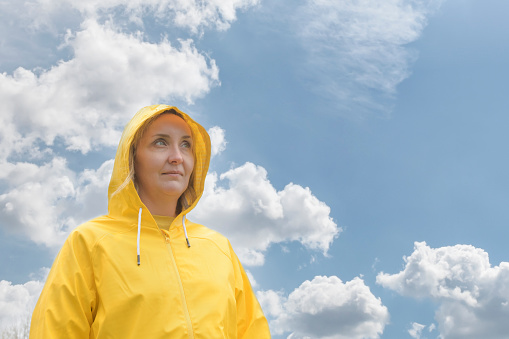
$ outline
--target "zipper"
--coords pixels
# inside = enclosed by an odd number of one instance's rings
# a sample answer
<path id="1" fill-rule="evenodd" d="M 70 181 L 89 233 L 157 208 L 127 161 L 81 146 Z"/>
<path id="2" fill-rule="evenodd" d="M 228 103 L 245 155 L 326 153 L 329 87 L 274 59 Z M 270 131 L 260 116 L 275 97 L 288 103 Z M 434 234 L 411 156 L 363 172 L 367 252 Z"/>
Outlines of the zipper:
<path id="1" fill-rule="evenodd" d="M 187 304 L 185 297 L 184 291 L 178 268 L 176 264 L 171 245 L 169 236 L 164 232 L 162 232 L 164 236 L 165 241 L 170 257 L 172 263 L 176 274 L 177 275 L 177 279 L 179 286 L 181 297 L 182 304 L 184 309 L 185 317 L 187 323 L 188 333 L 188 339 L 194 339 L 194 337 L 192 325 Z"/>

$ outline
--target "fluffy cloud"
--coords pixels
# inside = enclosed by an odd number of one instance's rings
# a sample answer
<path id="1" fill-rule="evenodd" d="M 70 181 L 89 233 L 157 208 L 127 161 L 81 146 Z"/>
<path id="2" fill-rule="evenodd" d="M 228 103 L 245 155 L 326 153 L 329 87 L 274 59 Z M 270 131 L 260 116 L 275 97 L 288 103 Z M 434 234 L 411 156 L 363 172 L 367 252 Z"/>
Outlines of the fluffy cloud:
<path id="1" fill-rule="evenodd" d="M 112 159 L 104 162 L 97 170 L 87 169 L 81 172 L 76 181 L 76 193 L 74 201 L 70 201 L 70 206 L 67 207 L 67 211 L 72 211 L 73 222 L 74 226 L 79 224 L 94 217 L 107 213 L 107 191 L 113 168 L 114 160 Z"/>
<path id="2" fill-rule="evenodd" d="M 29 163 L 6 164 L 2 166 L 2 179 L 8 183 L 11 189 L 0 195 L 0 213 L 2 221 L 1 226 L 9 231 L 26 234 L 29 238 L 37 243 L 44 243 L 50 245 L 61 243 L 70 227 L 66 220 L 59 220 L 61 206 L 60 202 L 75 195 L 75 189 L 74 185 L 75 175 L 67 166 L 65 159 L 61 158 L 55 158 L 50 162 L 42 166 Z"/>
<path id="3" fill-rule="evenodd" d="M 229 238 L 244 264 L 249 265 L 262 265 L 264 261 L 263 252 L 273 243 L 292 241 L 300 241 L 307 249 L 322 251 L 325 255 L 329 247 L 341 230 L 330 216 L 330 208 L 323 202 L 317 199 L 309 189 L 292 183 L 288 184 L 282 191 L 277 191 L 267 178 L 267 173 L 264 168 L 251 163 L 247 163 L 239 167 L 230 170 L 218 176 L 214 171 L 207 176 L 204 194 L 191 218 L 221 232 Z M 228 182 L 227 189 L 219 184 L 223 180 Z"/>
<path id="4" fill-rule="evenodd" d="M 195 33 L 205 28 L 215 28 L 219 30 L 224 30 L 229 28 L 232 22 L 236 20 L 236 10 L 244 10 L 257 4 L 260 0 L 207 0 L 203 1 L 195 0 L 182 1 L 178 0 L 96 0 L 84 1 L 62 0 L 28 0 L 24 6 L 28 12 L 28 17 L 34 17 L 36 26 L 54 27 L 52 23 L 55 17 L 62 15 L 62 13 L 76 11 L 86 18 L 95 17 L 109 17 L 121 15 L 127 17 L 130 21 L 142 25 L 144 16 L 151 15 L 158 18 L 160 22 L 168 21 L 173 22 L 176 26 L 185 28 Z"/>
<path id="5" fill-rule="evenodd" d="M 43 282 L 39 281 L 30 281 L 22 285 L 13 285 L 10 281 L 0 280 L 0 335 L 11 333 L 25 334 L 23 332 L 28 330 L 28 324 L 31 313 L 36 303 L 43 286 Z M 25 336 L 20 335 L 18 337 L 20 338 Z"/>
<path id="6" fill-rule="evenodd" d="M 441 304 L 435 315 L 438 324 L 438 328 L 443 338 L 505 338 L 509 332 L 509 325 L 506 320 L 509 315 L 509 262 L 503 262 L 498 266 L 491 267 L 488 255 L 484 250 L 468 245 L 457 245 L 432 249 L 423 242 L 416 242 L 414 251 L 409 257 L 405 257 L 405 269 L 395 274 L 380 273 L 376 278 L 378 283 L 403 295 L 419 298 L 431 298 Z"/>
<path id="7" fill-rule="evenodd" d="M 370 109 L 386 110 L 383 99 L 392 96 L 396 90 L 396 86 L 410 75 L 409 66 L 416 56 L 414 52 L 408 49 L 405 45 L 418 39 L 427 22 L 427 16 L 440 4 L 441 0 L 430 1 L 418 0 L 391 0 L 387 1 L 367 0 L 356 1 L 308 0 L 298 11 L 295 20 L 298 34 L 308 53 L 308 65 L 304 68 L 308 77 L 310 67 L 314 68 L 312 74 L 319 74 L 318 78 L 310 79 L 312 85 L 319 93 L 342 103 L 342 109 L 348 112 Z"/>
<path id="8" fill-rule="evenodd" d="M 0 73 L 0 109 L 3 113 L 0 122 L 2 157 L 7 158 L 6 150 L 22 151 L 28 149 L 38 139 L 51 146 L 56 138 L 60 136 L 68 149 L 86 152 L 95 146 L 107 145 L 112 146 L 118 142 L 119 132 L 129 117 L 146 104 L 163 100 L 185 100 L 189 102 L 206 94 L 218 81 L 218 70 L 213 59 L 209 60 L 197 51 L 191 40 L 181 41 L 178 48 L 174 47 L 166 39 L 157 44 L 144 41 L 141 33 L 126 35 L 107 25 L 100 25 L 91 19 L 83 24 L 83 29 L 75 34 L 68 33 L 65 44 L 73 49 L 74 57 L 68 61 L 61 61 L 50 69 L 37 72 L 18 67 L 12 75 Z"/>
<path id="9" fill-rule="evenodd" d="M 293 332 L 287 337 L 293 339 L 302 338 L 357 339 L 366 338 L 379 338 L 389 320 L 389 314 L 387 308 L 381 304 L 381 300 L 373 295 L 362 279 L 356 278 L 345 283 L 335 276 L 328 277 L 322 276 L 316 276 L 313 280 L 304 282 L 285 298 L 282 293 L 270 290 L 257 292 L 257 296 L 266 314 L 271 318 L 270 325 L 273 332 L 279 334 L 287 332 Z"/>
<path id="10" fill-rule="evenodd" d="M 227 142 L 225 138 L 225 131 L 219 127 L 217 126 L 213 126 L 215 127 L 211 127 L 208 131 L 211 141 L 211 156 L 213 157 L 223 152 L 226 148 L 226 146 Z"/>
<path id="11" fill-rule="evenodd" d="M 106 161 L 98 170 L 91 170 L 87 169 L 78 175 L 68 168 L 66 160 L 57 156 L 52 161 L 40 166 L 29 163 L 7 163 L 0 165 L 1 173 L 0 179 L 8 185 L 5 193 L 0 195 L 0 226 L 9 232 L 23 234 L 36 243 L 51 246 L 60 246 L 71 230 L 80 223 L 92 217 L 106 212 L 107 200 L 107 188 L 113 165 L 113 160 Z"/>

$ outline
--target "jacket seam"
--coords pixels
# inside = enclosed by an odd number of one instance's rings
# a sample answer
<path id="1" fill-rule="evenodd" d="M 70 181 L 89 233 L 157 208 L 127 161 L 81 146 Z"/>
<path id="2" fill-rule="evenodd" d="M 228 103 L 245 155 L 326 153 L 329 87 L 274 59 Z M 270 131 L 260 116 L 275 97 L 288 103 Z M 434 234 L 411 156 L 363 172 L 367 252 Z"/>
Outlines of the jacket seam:
<path id="1" fill-rule="evenodd" d="M 117 235 L 128 233 L 129 231 L 133 231 L 131 230 L 137 226 L 135 225 L 130 225 L 132 226 L 128 229 L 122 232 L 108 232 L 104 234 L 97 239 L 92 247 L 91 254 L 92 254 L 91 257 L 92 265 L 95 266 L 95 259 L 97 246 L 107 237 Z"/>

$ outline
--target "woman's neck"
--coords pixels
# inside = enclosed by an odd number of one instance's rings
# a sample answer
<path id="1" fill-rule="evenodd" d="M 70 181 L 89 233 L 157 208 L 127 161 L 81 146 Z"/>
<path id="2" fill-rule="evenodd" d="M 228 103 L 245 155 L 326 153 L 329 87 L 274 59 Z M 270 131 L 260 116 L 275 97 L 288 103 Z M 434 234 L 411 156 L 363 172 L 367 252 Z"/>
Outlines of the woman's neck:
<path id="1" fill-rule="evenodd" d="M 173 217 L 177 216 L 176 210 L 177 208 L 178 198 L 165 196 L 166 197 L 152 197 L 142 193 L 144 192 L 139 192 L 140 199 L 145 205 L 148 209 L 152 215 L 156 215 Z"/>

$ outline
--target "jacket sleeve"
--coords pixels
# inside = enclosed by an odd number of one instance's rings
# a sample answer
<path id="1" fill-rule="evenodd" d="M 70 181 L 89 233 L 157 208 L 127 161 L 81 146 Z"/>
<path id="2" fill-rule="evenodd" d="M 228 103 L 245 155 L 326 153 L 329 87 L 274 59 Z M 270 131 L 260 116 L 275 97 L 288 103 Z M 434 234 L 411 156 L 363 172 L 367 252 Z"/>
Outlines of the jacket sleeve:
<path id="1" fill-rule="evenodd" d="M 82 236 L 75 229 L 66 241 L 54 262 L 32 316 L 29 339 L 48 338 L 67 338 L 72 339 L 89 338 L 90 330 L 95 314 L 95 306 L 96 296 L 92 265 L 90 258 L 90 253 Z"/>
<path id="2" fill-rule="evenodd" d="M 242 339 L 264 339 L 271 338 L 268 323 L 265 317 L 258 301 L 253 291 L 248 278 L 238 258 L 230 245 L 230 252 L 231 252 L 234 269 L 236 285 L 235 288 L 237 311 L 237 338 Z"/>

